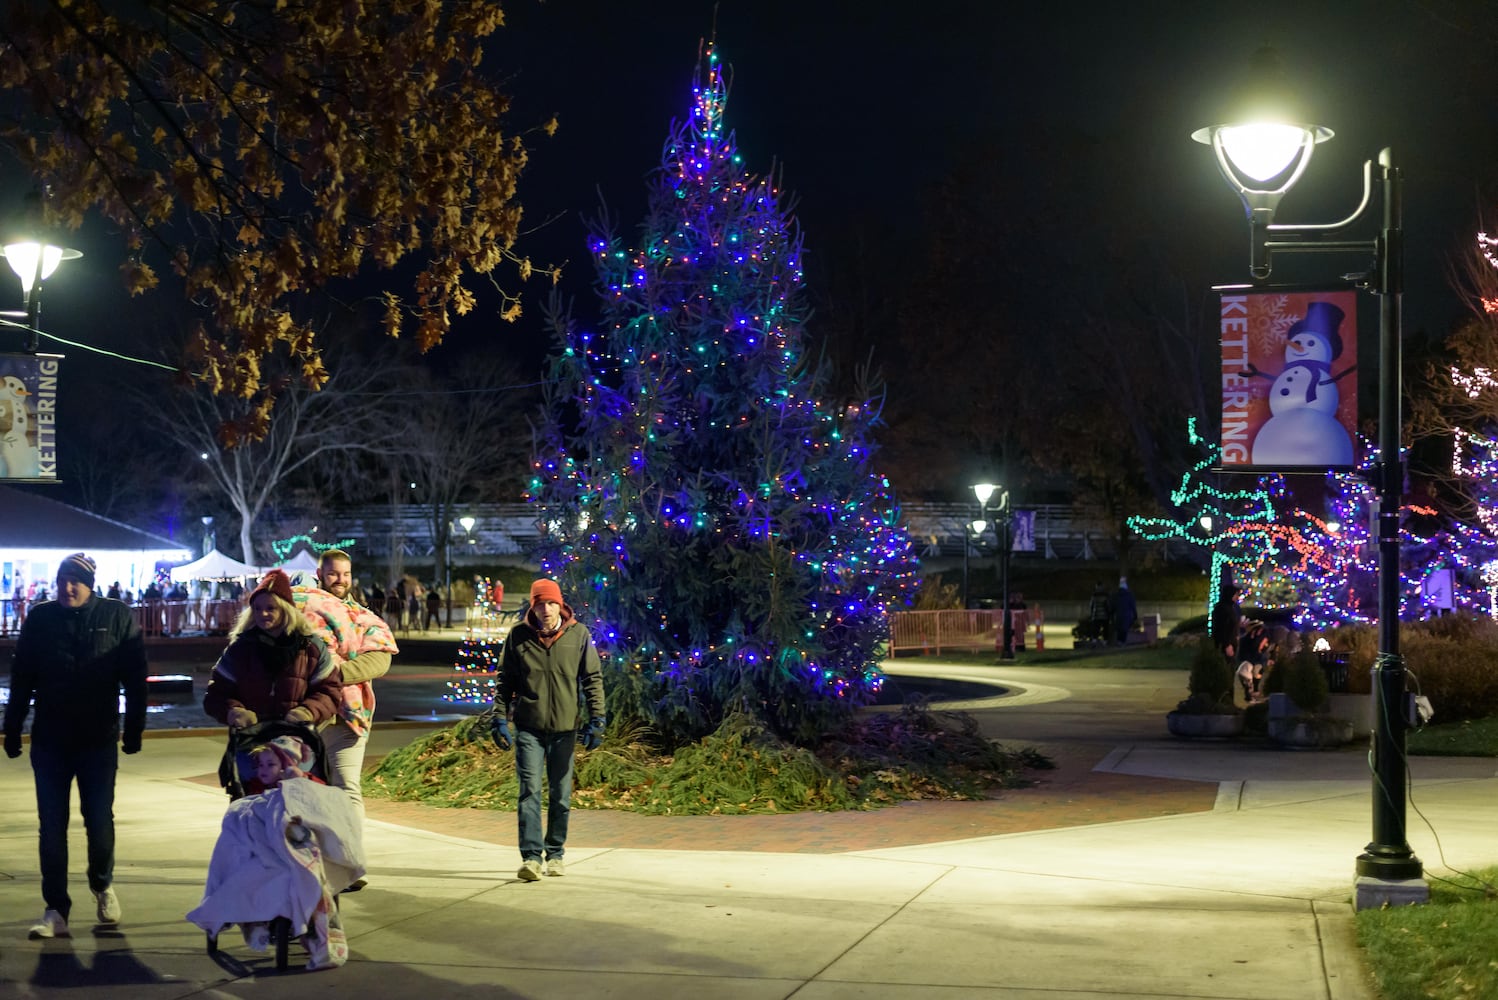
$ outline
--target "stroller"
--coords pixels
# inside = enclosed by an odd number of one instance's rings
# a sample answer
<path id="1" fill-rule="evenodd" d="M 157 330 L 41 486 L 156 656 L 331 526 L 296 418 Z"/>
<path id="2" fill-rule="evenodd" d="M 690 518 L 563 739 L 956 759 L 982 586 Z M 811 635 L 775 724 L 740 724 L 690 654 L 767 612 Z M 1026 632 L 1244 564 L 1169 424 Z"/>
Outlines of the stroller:
<path id="1" fill-rule="evenodd" d="M 217 954 L 219 933 L 238 923 L 252 949 L 265 950 L 274 945 L 277 972 L 286 971 L 291 939 L 301 932 L 315 968 L 342 965 L 348 950 L 339 917 L 337 892 L 363 873 L 357 817 L 342 790 L 327 787 L 326 752 L 315 729 L 294 722 L 271 721 L 229 731 L 228 744 L 219 766 L 219 778 L 231 801 L 210 866 L 204 900 L 187 917 L 205 930 L 208 955 Z"/>

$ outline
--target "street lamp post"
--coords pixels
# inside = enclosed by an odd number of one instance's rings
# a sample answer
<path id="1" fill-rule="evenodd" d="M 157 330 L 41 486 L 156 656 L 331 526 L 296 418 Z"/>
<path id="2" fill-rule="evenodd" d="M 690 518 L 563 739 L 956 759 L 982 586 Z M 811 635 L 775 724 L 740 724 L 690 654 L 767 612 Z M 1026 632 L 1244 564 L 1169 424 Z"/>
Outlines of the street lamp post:
<path id="1" fill-rule="evenodd" d="M 1001 604 L 1000 629 L 1000 659 L 1015 659 L 1014 631 L 1009 596 L 1009 566 L 1012 543 L 1012 511 L 1009 505 L 1009 492 L 1002 486 L 985 482 L 972 486 L 980 506 L 980 517 L 987 517 L 989 501 L 997 494 L 994 526 L 999 551 Z"/>
<path id="2" fill-rule="evenodd" d="M 451 540 L 455 525 L 453 521 L 449 523 L 445 541 L 446 590 L 447 618 L 447 627 L 452 628 L 452 563 Z M 468 537 L 477 519 L 470 516 L 464 516 L 456 520 L 456 525 L 461 527 L 464 533 L 465 540 L 472 541 Z"/>
<path id="3" fill-rule="evenodd" d="M 0 252 L 22 283 L 25 322 L 26 326 L 24 349 L 28 354 L 35 354 L 39 347 L 39 319 L 42 284 L 55 270 L 62 261 L 77 259 L 83 255 L 80 251 L 54 244 L 45 239 L 41 215 L 41 194 L 34 191 L 27 195 L 20 232 L 9 233 Z"/>
<path id="4" fill-rule="evenodd" d="M 1374 729 L 1372 739 L 1372 839 L 1356 862 L 1355 908 L 1428 901 L 1421 863 L 1408 845 L 1406 834 L 1406 670 L 1399 652 L 1399 511 L 1403 474 L 1401 447 L 1401 313 L 1403 280 L 1402 175 L 1389 148 L 1377 156 L 1383 222 L 1375 239 L 1341 239 L 1338 234 L 1362 218 L 1372 196 L 1373 163 L 1365 163 L 1363 201 L 1351 215 L 1337 223 L 1300 225 L 1273 222 L 1278 202 L 1304 171 L 1315 145 L 1332 137 L 1331 129 L 1305 124 L 1306 116 L 1288 113 L 1283 81 L 1273 52 L 1261 50 L 1254 59 L 1255 115 L 1197 131 L 1191 137 L 1212 147 L 1222 174 L 1240 195 L 1251 225 L 1251 271 L 1255 285 L 1265 285 L 1271 273 L 1273 253 L 1371 253 L 1372 272 L 1350 277 L 1353 286 L 1377 294 L 1380 303 L 1379 348 L 1378 580 L 1379 644 L 1373 683 Z M 1279 98 L 1281 110 L 1265 114 L 1267 97 Z"/>

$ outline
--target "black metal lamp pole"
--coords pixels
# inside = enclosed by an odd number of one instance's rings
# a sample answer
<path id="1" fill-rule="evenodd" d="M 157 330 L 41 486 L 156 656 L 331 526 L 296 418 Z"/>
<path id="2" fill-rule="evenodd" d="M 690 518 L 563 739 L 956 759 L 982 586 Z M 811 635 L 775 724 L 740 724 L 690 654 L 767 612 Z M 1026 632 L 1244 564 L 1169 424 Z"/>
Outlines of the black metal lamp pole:
<path id="1" fill-rule="evenodd" d="M 444 540 L 444 558 L 446 581 L 446 628 L 452 628 L 452 589 L 451 542 L 452 526 L 449 522 Z"/>
<path id="2" fill-rule="evenodd" d="M 1391 149 L 1382 149 L 1378 158 L 1383 200 L 1383 225 L 1376 246 L 1377 284 L 1373 291 L 1380 296 L 1380 445 L 1378 534 L 1379 556 L 1379 650 L 1374 670 L 1373 785 L 1373 839 L 1357 859 L 1357 874 L 1387 881 L 1420 879 L 1423 867 L 1406 842 L 1406 669 L 1400 653 L 1399 610 L 1400 557 L 1399 510 L 1403 484 L 1401 445 L 1403 240 L 1402 235 L 1402 172 L 1395 165 Z"/>
<path id="3" fill-rule="evenodd" d="M 1403 283 L 1402 175 L 1391 149 L 1381 149 L 1377 165 L 1384 217 L 1376 240 L 1341 239 L 1336 235 L 1361 219 L 1372 195 L 1372 162 L 1365 164 L 1363 202 L 1351 216 L 1332 224 L 1291 225 L 1273 222 L 1276 204 L 1304 168 L 1314 144 L 1331 137 L 1331 130 L 1304 125 L 1298 166 L 1278 188 L 1250 186 L 1234 173 L 1225 133 L 1238 126 L 1212 126 L 1192 136 L 1214 147 L 1221 172 L 1242 198 L 1251 226 L 1251 272 L 1256 286 L 1268 284 L 1274 251 L 1298 253 L 1373 253 L 1373 274 L 1354 276 L 1351 283 L 1380 297 L 1379 374 L 1378 555 L 1379 650 L 1373 672 L 1372 795 L 1372 839 L 1356 862 L 1355 907 L 1360 909 L 1392 903 L 1421 902 L 1428 898 L 1422 866 L 1407 842 L 1406 817 L 1406 669 L 1400 653 L 1399 595 L 1400 591 L 1399 511 L 1403 488 L 1401 315 Z M 1288 173 L 1294 159 L 1281 168 Z"/>
<path id="4" fill-rule="evenodd" d="M 1009 594 L 1009 569 L 1012 544 L 1012 513 L 1008 501 L 1008 494 L 1004 493 L 998 522 L 1000 526 L 1001 562 L 1002 639 L 1000 659 L 1011 660 L 1015 658 L 1014 634 Z"/>

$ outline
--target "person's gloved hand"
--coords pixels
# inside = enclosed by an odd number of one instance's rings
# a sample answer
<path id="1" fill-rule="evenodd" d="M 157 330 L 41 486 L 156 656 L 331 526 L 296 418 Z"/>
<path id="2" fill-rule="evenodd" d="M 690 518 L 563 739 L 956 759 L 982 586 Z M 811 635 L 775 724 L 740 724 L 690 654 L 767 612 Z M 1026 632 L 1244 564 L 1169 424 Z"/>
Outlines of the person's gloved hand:
<path id="1" fill-rule="evenodd" d="M 501 715 L 495 715 L 490 721 L 490 733 L 493 740 L 500 750 L 509 751 L 512 747 L 512 739 L 507 718 Z"/>
<path id="2" fill-rule="evenodd" d="M 121 748 L 124 754 L 131 755 L 137 753 L 142 749 L 142 738 L 140 734 L 134 735 L 125 735 L 122 739 Z"/>
<path id="3" fill-rule="evenodd" d="M 228 711 L 226 720 L 229 727 L 238 729 L 242 729 L 254 725 L 258 722 L 258 717 L 253 711 L 241 706 L 236 706 Z"/>
<path id="4" fill-rule="evenodd" d="M 6 733 L 4 740 L 4 745 L 6 756 L 12 759 L 20 756 L 22 752 L 22 739 L 20 733 Z"/>
<path id="5" fill-rule="evenodd" d="M 589 722 L 588 726 L 579 733 L 579 741 L 582 745 L 584 750 L 590 751 L 596 749 L 602 742 L 606 726 L 604 717 L 592 717 Z"/>
<path id="6" fill-rule="evenodd" d="M 296 722 L 305 725 L 311 725 L 314 718 L 312 711 L 304 706 L 300 705 L 294 707 L 287 712 L 285 717 L 286 721 Z"/>

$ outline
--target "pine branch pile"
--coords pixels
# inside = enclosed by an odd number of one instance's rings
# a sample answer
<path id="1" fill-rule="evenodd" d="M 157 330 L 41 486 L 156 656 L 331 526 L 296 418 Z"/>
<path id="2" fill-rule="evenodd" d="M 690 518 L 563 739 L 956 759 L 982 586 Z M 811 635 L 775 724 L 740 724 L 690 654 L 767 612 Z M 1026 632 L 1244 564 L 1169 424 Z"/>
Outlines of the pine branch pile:
<path id="1" fill-rule="evenodd" d="M 913 703 L 898 713 L 862 715 L 811 751 L 782 741 L 749 715 L 734 715 L 705 739 L 670 754 L 659 751 L 646 727 L 612 727 L 600 749 L 578 755 L 572 806 L 579 808 L 617 809 L 651 815 L 708 815 L 868 809 L 915 799 L 982 799 L 1004 789 L 1029 785 L 1028 770 L 1051 767 L 1049 760 L 1031 749 L 1010 750 L 981 736 L 971 715 L 935 711 Z M 514 809 L 519 790 L 512 752 L 500 752 L 489 739 L 485 717 L 480 716 L 428 735 L 388 755 L 365 783 L 366 795 L 450 807 Z"/>

